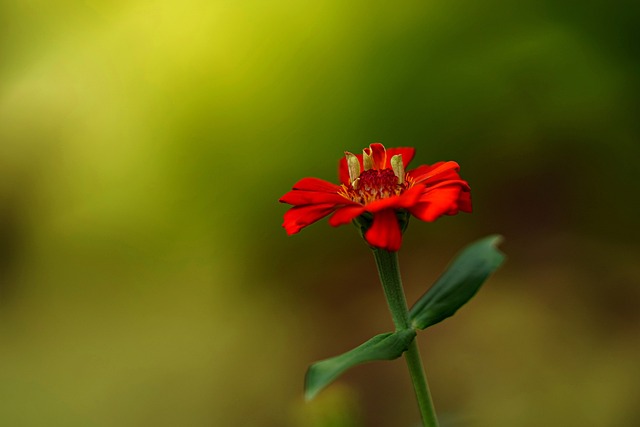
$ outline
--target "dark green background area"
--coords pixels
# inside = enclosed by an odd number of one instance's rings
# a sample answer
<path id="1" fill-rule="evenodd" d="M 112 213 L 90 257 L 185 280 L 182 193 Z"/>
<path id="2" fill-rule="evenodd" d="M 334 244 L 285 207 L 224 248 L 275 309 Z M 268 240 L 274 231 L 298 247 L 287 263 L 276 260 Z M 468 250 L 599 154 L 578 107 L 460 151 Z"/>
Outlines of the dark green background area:
<path id="1" fill-rule="evenodd" d="M 373 142 L 418 148 L 413 166 L 455 159 L 472 188 L 475 213 L 443 218 L 432 224 L 411 220 L 400 256 L 410 305 L 461 247 L 484 235 L 503 233 L 508 262 L 456 316 L 418 336 L 436 406 L 445 426 L 632 426 L 640 424 L 639 321 L 640 284 L 637 171 L 640 154 L 640 49 L 636 39 L 640 14 L 638 2 L 488 1 L 383 3 L 358 1 L 24 1 L 0 0 L 0 426 L 412 426 L 419 416 L 403 361 L 369 364 L 353 370 L 308 405 L 302 399 L 303 374 L 310 362 L 336 355 L 392 327 L 370 252 L 350 226 L 333 229 L 324 220 L 290 238 L 280 226 L 286 207 L 276 200 L 304 175 L 337 181 L 336 163 L 345 150 L 356 152 Z"/>

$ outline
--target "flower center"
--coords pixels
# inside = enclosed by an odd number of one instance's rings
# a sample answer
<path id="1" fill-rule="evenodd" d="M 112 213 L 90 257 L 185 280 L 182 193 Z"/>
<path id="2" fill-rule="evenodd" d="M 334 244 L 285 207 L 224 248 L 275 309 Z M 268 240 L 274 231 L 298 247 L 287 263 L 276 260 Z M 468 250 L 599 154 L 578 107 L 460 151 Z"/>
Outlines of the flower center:
<path id="1" fill-rule="evenodd" d="M 399 184 L 399 180 L 392 169 L 386 169 L 376 170 L 370 169 L 361 173 L 359 177 L 354 183 L 342 186 L 342 191 L 344 196 L 358 203 L 365 205 L 376 200 L 387 198 L 401 194 L 408 186 L 408 183 Z"/>

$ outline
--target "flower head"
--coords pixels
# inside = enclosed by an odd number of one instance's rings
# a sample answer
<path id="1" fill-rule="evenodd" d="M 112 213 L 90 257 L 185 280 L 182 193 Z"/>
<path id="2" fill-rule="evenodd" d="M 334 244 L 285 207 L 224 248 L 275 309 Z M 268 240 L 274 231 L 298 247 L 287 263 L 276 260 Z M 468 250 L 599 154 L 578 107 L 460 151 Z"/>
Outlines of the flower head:
<path id="1" fill-rule="evenodd" d="M 360 219 L 366 219 L 365 239 L 371 246 L 392 251 L 400 250 L 402 240 L 402 229 L 397 215 L 410 214 L 423 221 L 431 222 L 443 215 L 453 215 L 461 211 L 470 213 L 472 209 L 469 185 L 458 176 L 459 165 L 455 162 L 441 162 L 430 165 L 423 165 L 405 172 L 406 167 L 414 156 L 415 148 L 394 148 L 386 149 L 381 143 L 375 143 L 364 149 L 361 156 L 346 152 L 339 164 L 340 186 L 317 178 L 304 178 L 296 183 L 291 191 L 285 194 L 279 201 L 294 206 L 285 213 L 283 226 L 289 235 L 295 234 L 305 227 L 331 214 L 330 225 L 336 226 Z"/>

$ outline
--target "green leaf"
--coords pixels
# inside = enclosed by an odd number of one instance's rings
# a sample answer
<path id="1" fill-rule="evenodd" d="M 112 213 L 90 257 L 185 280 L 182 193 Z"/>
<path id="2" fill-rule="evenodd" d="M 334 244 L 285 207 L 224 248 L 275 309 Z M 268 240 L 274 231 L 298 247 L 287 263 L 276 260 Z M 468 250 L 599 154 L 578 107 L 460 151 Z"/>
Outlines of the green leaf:
<path id="1" fill-rule="evenodd" d="M 411 329 L 406 329 L 378 335 L 352 350 L 338 356 L 317 362 L 309 367 L 305 379 L 305 398 L 309 400 L 313 399 L 321 390 L 333 381 L 346 370 L 356 365 L 377 360 L 391 360 L 400 357 L 416 336 L 415 330 Z"/>
<path id="2" fill-rule="evenodd" d="M 502 241 L 502 237 L 498 235 L 493 235 L 482 239 L 468 246 L 460 253 L 436 282 L 416 303 L 411 309 L 409 314 L 412 327 L 419 329 L 424 329 L 437 323 L 451 316 L 472 297 L 489 276 L 501 265 L 505 258 L 504 254 L 499 251 L 496 246 Z"/>

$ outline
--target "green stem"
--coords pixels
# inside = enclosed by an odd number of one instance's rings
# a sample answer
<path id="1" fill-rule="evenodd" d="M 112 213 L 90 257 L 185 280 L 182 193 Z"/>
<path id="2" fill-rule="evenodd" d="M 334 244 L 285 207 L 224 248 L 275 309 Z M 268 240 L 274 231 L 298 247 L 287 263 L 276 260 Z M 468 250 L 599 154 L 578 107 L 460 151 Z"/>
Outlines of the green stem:
<path id="1" fill-rule="evenodd" d="M 397 330 L 410 328 L 409 323 L 408 309 L 400 275 L 397 252 L 391 252 L 381 249 L 373 249 L 374 255 L 379 275 L 393 320 Z M 424 427 L 438 427 L 438 422 L 436 416 L 418 348 L 416 339 L 414 339 L 404 354 L 420 409 Z"/>
<path id="2" fill-rule="evenodd" d="M 407 365 L 411 376 L 423 421 L 425 426 L 438 427 L 438 422 L 432 400 L 417 344 L 417 339 L 413 339 L 408 349 L 404 354 Z"/>

